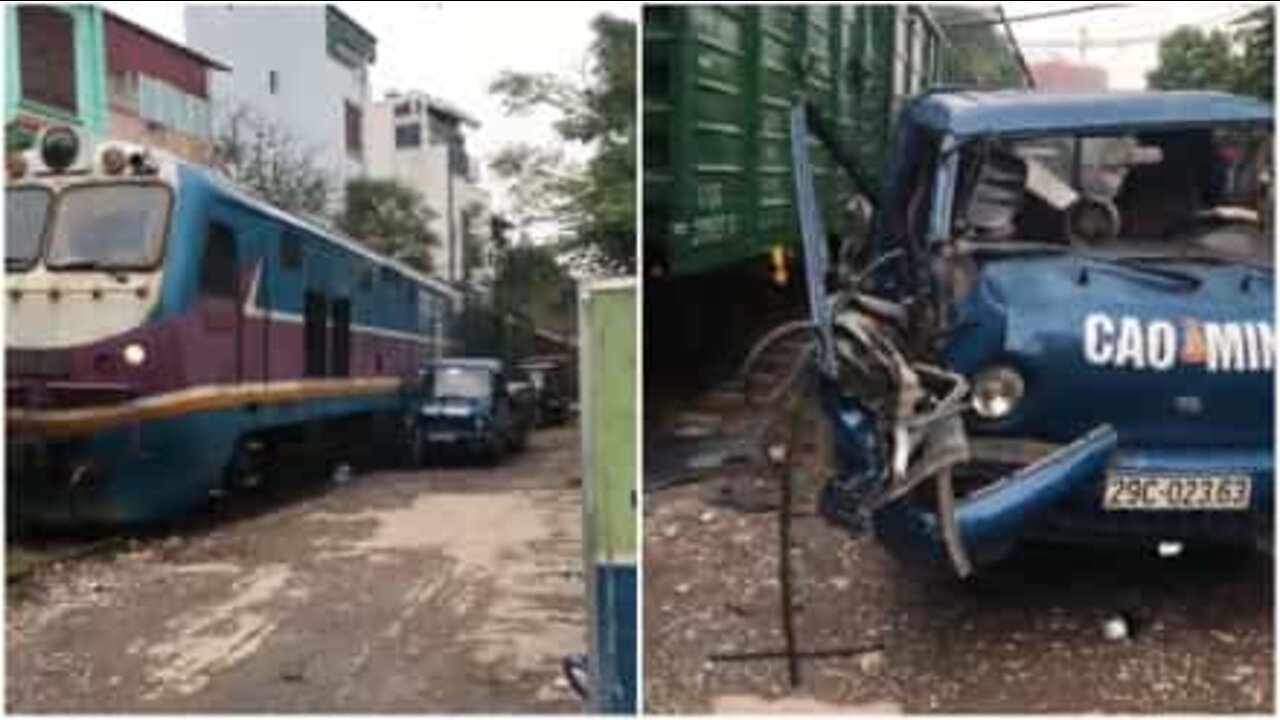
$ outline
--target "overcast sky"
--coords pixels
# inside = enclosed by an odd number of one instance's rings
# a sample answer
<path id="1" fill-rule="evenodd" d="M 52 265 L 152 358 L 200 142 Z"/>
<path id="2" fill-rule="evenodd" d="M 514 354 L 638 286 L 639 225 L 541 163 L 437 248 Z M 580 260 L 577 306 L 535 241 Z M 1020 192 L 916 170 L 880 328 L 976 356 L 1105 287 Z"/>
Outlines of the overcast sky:
<path id="1" fill-rule="evenodd" d="M 1080 45 L 1083 40 L 1085 61 L 1105 67 L 1109 71 L 1111 89 L 1140 89 L 1145 87 L 1145 74 L 1156 66 L 1159 37 L 1181 25 L 1224 27 L 1224 23 L 1256 7 L 1260 3 L 1218 2 L 1161 2 L 1157 3 L 1126 3 L 1127 7 L 1105 9 L 1033 21 L 1014 22 L 1014 33 L 1029 62 L 1054 58 L 1077 61 L 1081 59 Z M 1089 2 L 1009 2 L 1002 5 L 1010 18 L 1047 11 L 1100 4 Z"/>
<path id="2" fill-rule="evenodd" d="M 342 9 L 371 31 L 378 38 L 378 59 L 370 74 L 375 98 L 388 89 L 420 89 L 449 100 L 479 119 L 483 126 L 468 141 L 473 152 L 486 162 L 498 148 L 515 141 L 552 142 L 555 138 L 546 115 L 515 118 L 503 117 L 497 102 L 486 91 L 491 80 L 505 68 L 581 76 L 591 38 L 589 21 L 602 10 L 635 20 L 640 16 L 638 2 L 527 2 L 497 3 L 429 2 L 423 3 L 337 2 Z M 1155 67 L 1158 37 L 1185 23 L 1201 27 L 1221 26 L 1258 3 L 1166 2 L 1144 3 L 1041 20 L 1014 23 L 1014 33 L 1029 61 L 1057 58 L 1076 60 L 1082 59 L 1108 68 L 1112 89 L 1142 88 L 1146 72 Z M 180 42 L 185 39 L 181 4 L 153 2 L 105 2 L 111 10 Z M 1009 17 L 1092 4 L 1083 2 L 1010 2 L 1003 5 Z M 502 206 L 501 192 L 494 199 Z"/>
<path id="3" fill-rule="evenodd" d="M 637 3 L 451 2 L 336 2 L 338 6 L 377 37 L 377 60 L 371 71 L 371 83 L 375 99 L 389 89 L 418 89 L 446 99 L 480 120 L 482 127 L 470 133 L 468 145 L 485 162 L 499 148 L 514 141 L 555 142 L 549 123 L 555 116 L 504 117 L 496 100 L 487 93 L 488 84 L 505 68 L 582 76 L 591 40 L 590 20 L 603 11 L 638 21 L 639 11 Z M 104 2 L 108 9 L 174 40 L 185 43 L 182 4 L 154 2 Z"/>

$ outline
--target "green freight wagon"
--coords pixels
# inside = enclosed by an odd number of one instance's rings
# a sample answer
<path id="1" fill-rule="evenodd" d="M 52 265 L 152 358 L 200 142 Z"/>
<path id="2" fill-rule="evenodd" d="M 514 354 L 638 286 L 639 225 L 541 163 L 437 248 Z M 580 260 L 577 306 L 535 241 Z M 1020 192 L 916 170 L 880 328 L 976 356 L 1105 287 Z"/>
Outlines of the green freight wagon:
<path id="1" fill-rule="evenodd" d="M 644 20 L 644 204 L 646 269 L 653 278 L 697 274 L 755 258 L 765 263 L 772 247 L 798 248 L 788 136 L 788 110 L 797 94 L 813 99 L 874 178 L 881 175 L 889 145 L 891 119 L 900 101 L 943 78 L 942 35 L 926 10 L 916 6 L 713 5 L 709 6 L 646 6 Z M 837 234 L 844 228 L 844 208 L 853 188 L 824 153 L 815 152 L 815 179 L 828 228 Z"/>
<path id="2" fill-rule="evenodd" d="M 800 240 L 794 204 L 787 112 L 801 94 L 817 105 L 868 177 L 880 182 L 890 158 L 893 119 L 906 99 L 941 84 L 1018 85 L 1016 76 L 971 72 L 977 67 L 1009 68 L 1013 55 L 991 11 L 967 7 L 961 17 L 948 6 L 898 5 L 646 5 L 643 26 L 643 189 L 646 385 L 700 385 L 715 380 L 734 365 L 756 333 L 780 319 L 793 316 L 801 306 Z M 813 159 L 818 198 L 832 247 L 850 231 L 853 184 L 814 140 Z M 963 48 L 954 45 L 939 16 L 967 28 Z"/>

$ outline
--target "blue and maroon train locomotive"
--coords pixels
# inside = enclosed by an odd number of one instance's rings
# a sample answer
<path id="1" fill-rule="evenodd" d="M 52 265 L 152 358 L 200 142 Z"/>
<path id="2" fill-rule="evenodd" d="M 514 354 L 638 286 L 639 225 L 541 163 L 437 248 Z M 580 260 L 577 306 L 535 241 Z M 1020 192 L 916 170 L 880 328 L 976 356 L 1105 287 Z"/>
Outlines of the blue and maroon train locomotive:
<path id="1" fill-rule="evenodd" d="M 424 359 L 453 350 L 452 319 L 462 298 L 453 290 L 328 229 L 287 214 L 194 165 L 116 141 L 87 148 L 71 130 L 54 129 L 26 154 L 9 156 L 6 196 L 6 312 L 8 499 L 17 519 L 49 525 L 146 523 L 190 509 L 237 476 L 256 472 L 278 442 L 301 436 L 314 441 L 358 427 L 368 440 L 396 442 L 402 423 L 404 382 Z"/>

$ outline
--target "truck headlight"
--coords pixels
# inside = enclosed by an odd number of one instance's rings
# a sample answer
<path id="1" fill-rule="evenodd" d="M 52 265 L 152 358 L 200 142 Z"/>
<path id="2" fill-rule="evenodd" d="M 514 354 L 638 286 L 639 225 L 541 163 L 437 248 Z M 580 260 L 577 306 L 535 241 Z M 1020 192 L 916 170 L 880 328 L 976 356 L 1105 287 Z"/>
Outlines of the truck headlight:
<path id="1" fill-rule="evenodd" d="M 1001 419 L 1010 415 L 1016 408 L 1024 395 L 1025 383 L 1020 374 L 1013 368 L 1006 366 L 994 366 L 981 371 L 973 377 L 970 398 L 971 407 L 978 416 L 987 419 Z"/>

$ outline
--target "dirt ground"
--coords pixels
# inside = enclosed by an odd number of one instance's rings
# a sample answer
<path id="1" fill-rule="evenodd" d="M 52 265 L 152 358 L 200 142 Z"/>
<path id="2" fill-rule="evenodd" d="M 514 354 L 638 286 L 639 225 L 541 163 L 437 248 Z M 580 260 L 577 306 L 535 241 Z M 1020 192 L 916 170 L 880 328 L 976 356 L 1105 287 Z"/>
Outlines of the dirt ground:
<path id="1" fill-rule="evenodd" d="M 725 660 L 721 655 L 778 651 L 784 648 L 777 577 L 778 536 L 772 484 L 752 478 L 749 468 L 734 465 L 702 474 L 702 481 L 646 492 L 644 566 L 645 703 L 649 712 L 963 712 L 984 713 L 1091 712 L 1270 713 L 1273 707 L 1273 558 L 1263 555 L 1189 552 L 1167 560 L 1148 552 L 1091 552 L 1074 548 L 1032 548 L 967 582 L 910 571 L 869 537 L 854 539 L 814 514 L 817 475 L 798 479 L 792 555 L 797 603 L 796 631 L 800 650 L 830 654 L 801 661 L 801 687 L 791 691 L 783 659 Z M 726 411 L 724 399 L 683 416 L 715 446 L 751 422 Z M 1107 639 L 1104 627 L 1122 619 L 1128 634 L 1122 639 Z M 647 462 L 660 455 L 661 445 L 649 447 Z M 677 414 L 661 432 L 682 423 Z"/>
<path id="2" fill-rule="evenodd" d="M 341 484 L 320 480 L 283 498 L 257 499 L 264 507 L 194 524 L 185 531 L 130 541 L 119 550 L 45 565 L 8 586 L 6 708 L 12 712 L 467 712 L 577 712 L 582 705 L 560 678 L 560 657 L 586 651 L 578 443 L 574 430 L 556 429 L 535 433 L 528 451 L 492 469 L 457 466 L 357 474 Z"/>

